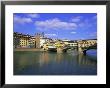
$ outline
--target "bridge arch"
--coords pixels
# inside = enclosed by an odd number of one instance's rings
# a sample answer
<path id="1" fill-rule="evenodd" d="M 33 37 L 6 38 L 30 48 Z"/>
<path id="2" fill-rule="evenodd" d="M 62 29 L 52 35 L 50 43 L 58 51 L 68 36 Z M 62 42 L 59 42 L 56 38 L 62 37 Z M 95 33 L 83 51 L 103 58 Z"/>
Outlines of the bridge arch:
<path id="1" fill-rule="evenodd" d="M 81 40 L 83 41 L 79 41 L 78 44 L 78 49 L 79 53 L 84 53 L 82 54 L 86 55 L 86 51 L 92 49 L 97 49 L 97 41 L 95 40 Z"/>

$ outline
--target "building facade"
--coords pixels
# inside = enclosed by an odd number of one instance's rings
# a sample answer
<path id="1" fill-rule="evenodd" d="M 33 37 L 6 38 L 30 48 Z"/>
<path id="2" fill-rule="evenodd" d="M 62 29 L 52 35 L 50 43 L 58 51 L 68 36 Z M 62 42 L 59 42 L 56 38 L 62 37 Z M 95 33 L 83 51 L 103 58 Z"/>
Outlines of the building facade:
<path id="1" fill-rule="evenodd" d="M 79 40 L 78 43 L 78 47 L 87 47 L 92 46 L 96 44 L 97 44 L 97 39 L 88 39 L 86 40 Z"/>
<path id="2" fill-rule="evenodd" d="M 41 37 L 40 40 L 40 47 L 42 48 L 45 43 L 49 43 L 53 41 L 51 38 L 43 37 Z"/>
<path id="3" fill-rule="evenodd" d="M 50 44 L 53 44 L 53 46 L 58 47 L 65 47 L 66 46 L 74 48 L 81 47 L 86 47 L 91 46 L 95 44 L 97 44 L 97 39 L 93 39 L 81 40 L 57 40 L 59 39 L 55 40 L 54 40 L 50 38 L 45 37 L 44 34 L 45 33 L 36 33 L 35 36 L 27 35 L 29 34 L 24 34 L 16 32 L 14 32 L 13 37 L 13 44 L 14 48 L 43 48 L 44 46 L 47 47 L 49 43 Z M 53 42 L 55 43 L 52 43 Z"/>
<path id="4" fill-rule="evenodd" d="M 14 36 L 13 34 L 14 38 L 13 36 L 13 42 L 14 46 L 13 44 L 14 48 L 42 48 L 44 44 L 44 43 L 48 43 L 54 41 L 52 39 L 45 37 L 44 38 L 44 33 L 36 33 L 35 36 L 31 36 L 27 34 L 27 35 L 21 33 L 15 32 L 14 31 Z"/>
<path id="5" fill-rule="evenodd" d="M 67 40 L 65 41 L 64 39 L 63 41 L 65 44 L 66 45 L 70 47 L 77 47 L 78 46 L 78 42 L 75 40 Z"/>
<path id="6" fill-rule="evenodd" d="M 31 36 L 27 34 L 28 35 L 25 35 L 21 33 L 14 32 L 13 42 L 14 46 L 14 48 L 29 48 L 31 44 L 31 40 L 30 42 Z"/>

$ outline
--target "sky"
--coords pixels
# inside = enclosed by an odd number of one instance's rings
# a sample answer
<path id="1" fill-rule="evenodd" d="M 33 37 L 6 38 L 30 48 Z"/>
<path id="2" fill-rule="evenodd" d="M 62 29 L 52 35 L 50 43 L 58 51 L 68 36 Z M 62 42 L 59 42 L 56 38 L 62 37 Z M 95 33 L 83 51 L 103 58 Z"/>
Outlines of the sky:
<path id="1" fill-rule="evenodd" d="M 40 33 L 44 32 L 45 36 L 50 38 L 57 39 L 67 39 L 71 40 L 88 39 L 96 39 L 97 37 L 97 14 L 95 13 L 14 13 L 13 15 L 14 19 L 13 20 L 14 25 L 13 29 L 14 27 L 14 32 L 18 32 L 20 33 L 32 35 L 33 35 L 34 37 L 35 33 Z"/>

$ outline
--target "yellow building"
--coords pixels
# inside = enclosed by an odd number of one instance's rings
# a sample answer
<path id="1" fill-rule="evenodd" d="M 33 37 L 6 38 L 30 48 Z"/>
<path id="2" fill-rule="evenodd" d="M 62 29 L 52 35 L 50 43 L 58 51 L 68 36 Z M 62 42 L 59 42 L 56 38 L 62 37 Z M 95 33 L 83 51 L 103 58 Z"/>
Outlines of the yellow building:
<path id="1" fill-rule="evenodd" d="M 20 40 L 20 46 L 26 48 L 27 46 L 28 48 L 30 44 L 29 40 L 29 36 L 27 35 L 25 35 L 21 37 Z"/>
<path id="2" fill-rule="evenodd" d="M 23 35 L 25 34 L 15 32 L 14 35 L 14 41 L 13 39 L 14 43 L 14 48 L 29 48 L 31 43 L 30 38 L 31 40 L 31 36 L 29 35 Z"/>
<path id="3" fill-rule="evenodd" d="M 14 46 L 13 44 L 14 48 L 40 48 L 40 37 L 41 35 L 37 33 L 35 36 L 31 36 L 27 34 L 28 35 L 16 32 L 15 31 L 13 37 L 14 35 L 13 39 L 13 42 Z"/>
<path id="4" fill-rule="evenodd" d="M 43 45 L 43 49 L 46 50 L 48 50 L 48 43 L 44 43 Z"/>
<path id="5" fill-rule="evenodd" d="M 62 41 L 58 41 L 55 43 L 55 47 L 64 47 L 65 45 Z"/>
<path id="6" fill-rule="evenodd" d="M 30 48 L 35 48 L 35 43 L 36 45 L 35 39 L 34 35 L 33 37 L 32 35 L 29 42 L 30 46 Z"/>

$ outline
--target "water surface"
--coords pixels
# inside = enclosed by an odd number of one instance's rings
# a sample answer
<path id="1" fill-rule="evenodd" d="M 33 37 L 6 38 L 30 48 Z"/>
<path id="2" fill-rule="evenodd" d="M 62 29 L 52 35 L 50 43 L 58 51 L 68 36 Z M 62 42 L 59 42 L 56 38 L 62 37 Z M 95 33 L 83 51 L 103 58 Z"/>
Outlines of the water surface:
<path id="1" fill-rule="evenodd" d="M 96 75 L 97 73 L 97 54 L 96 50 L 94 51 L 90 50 L 92 51 L 87 51 L 87 55 L 85 56 L 81 54 L 77 54 L 79 53 L 76 51 L 72 51 L 71 53 L 71 51 L 67 53 L 63 53 L 49 52 L 44 52 L 32 51 L 34 52 L 30 51 L 15 51 L 14 54 L 14 75 Z"/>

